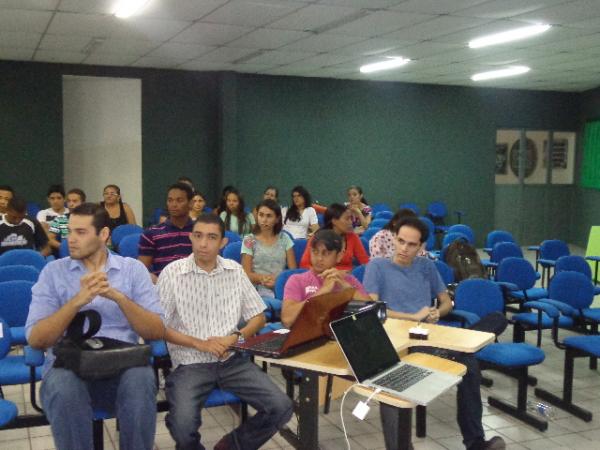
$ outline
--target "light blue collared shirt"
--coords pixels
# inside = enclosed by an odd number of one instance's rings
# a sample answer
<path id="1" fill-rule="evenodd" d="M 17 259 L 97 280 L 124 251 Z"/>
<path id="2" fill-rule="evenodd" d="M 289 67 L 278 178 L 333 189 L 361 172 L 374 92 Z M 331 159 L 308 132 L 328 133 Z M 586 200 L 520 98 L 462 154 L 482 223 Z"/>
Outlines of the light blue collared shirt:
<path id="1" fill-rule="evenodd" d="M 43 269 L 37 282 L 32 288 L 32 300 L 25 328 L 27 339 L 33 326 L 39 321 L 48 317 L 56 312 L 80 291 L 80 278 L 89 272 L 81 261 L 68 257 L 51 262 Z M 119 291 L 143 308 L 164 318 L 157 291 L 145 266 L 137 260 L 116 255 L 109 252 L 106 263 L 105 268 L 110 286 Z M 97 296 L 81 310 L 93 309 L 99 312 L 102 318 L 102 325 L 96 336 L 107 337 L 133 343 L 138 342 L 138 336 L 117 304 L 112 300 L 103 297 Z M 50 350 L 47 356 L 43 372 L 46 373 L 54 361 L 54 356 Z"/>

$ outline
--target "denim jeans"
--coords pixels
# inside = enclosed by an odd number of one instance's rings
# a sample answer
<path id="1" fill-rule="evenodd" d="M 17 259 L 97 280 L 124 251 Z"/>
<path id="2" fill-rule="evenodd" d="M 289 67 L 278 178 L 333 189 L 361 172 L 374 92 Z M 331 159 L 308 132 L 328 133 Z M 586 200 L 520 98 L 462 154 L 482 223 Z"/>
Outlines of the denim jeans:
<path id="1" fill-rule="evenodd" d="M 292 415 L 292 402 L 271 380 L 267 375 L 248 359 L 240 355 L 235 355 L 223 362 L 179 365 L 167 378 L 165 387 L 170 410 L 166 418 L 166 424 L 178 450 L 201 450 L 205 448 L 200 442 L 201 410 L 210 392 L 217 387 L 235 395 L 257 410 L 256 414 L 229 434 L 229 442 L 232 447 L 242 450 L 257 449 L 266 442 L 284 425 L 289 421 Z"/>
<path id="2" fill-rule="evenodd" d="M 121 450 L 152 450 L 154 443 L 156 420 L 156 381 L 151 367 L 134 367 L 125 371 L 119 376 L 107 380 L 87 381 L 81 379 L 71 371 L 63 368 L 51 368 L 43 379 L 41 387 L 41 398 L 43 409 L 50 423 L 57 450 L 93 450 L 92 424 L 94 410 L 103 411 L 114 415 L 118 419 L 120 428 L 119 443 Z"/>
<path id="3" fill-rule="evenodd" d="M 467 449 L 479 444 L 484 441 L 484 432 L 482 424 L 482 407 L 480 387 L 481 381 L 481 376 L 477 359 L 472 355 L 462 353 L 454 351 L 427 347 L 413 347 L 410 351 L 430 354 L 455 361 L 466 366 L 467 371 L 457 389 L 457 421 L 463 437 L 463 443 Z M 382 403 L 380 407 L 384 436 L 388 450 L 393 449 L 393 443 L 397 441 L 397 434 L 395 429 L 391 428 L 390 424 L 398 423 L 398 409 Z"/>

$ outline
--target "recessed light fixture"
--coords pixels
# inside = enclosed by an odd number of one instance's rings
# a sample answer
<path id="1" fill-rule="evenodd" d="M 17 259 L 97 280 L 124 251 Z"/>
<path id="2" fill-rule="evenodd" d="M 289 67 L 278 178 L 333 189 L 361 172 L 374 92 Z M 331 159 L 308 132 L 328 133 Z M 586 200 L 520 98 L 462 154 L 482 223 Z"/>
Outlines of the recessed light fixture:
<path id="1" fill-rule="evenodd" d="M 378 71 L 391 69 L 399 67 L 411 61 L 410 59 L 401 57 L 393 57 L 389 59 L 381 62 L 364 65 L 360 67 L 360 73 L 369 73 Z"/>
<path id="2" fill-rule="evenodd" d="M 545 24 L 537 24 L 539 25 L 528 26 L 490 35 L 475 39 L 469 42 L 468 46 L 471 48 L 478 48 L 509 42 L 526 38 L 540 34 L 550 29 L 552 26 Z"/>
<path id="3" fill-rule="evenodd" d="M 150 0 L 120 0 L 116 6 L 114 14 L 117 17 L 122 19 L 127 18 L 140 11 Z"/>
<path id="4" fill-rule="evenodd" d="M 474 74 L 471 78 L 472 81 L 482 81 L 518 75 L 526 73 L 530 71 L 530 68 L 525 66 L 514 66 L 508 68 Z"/>

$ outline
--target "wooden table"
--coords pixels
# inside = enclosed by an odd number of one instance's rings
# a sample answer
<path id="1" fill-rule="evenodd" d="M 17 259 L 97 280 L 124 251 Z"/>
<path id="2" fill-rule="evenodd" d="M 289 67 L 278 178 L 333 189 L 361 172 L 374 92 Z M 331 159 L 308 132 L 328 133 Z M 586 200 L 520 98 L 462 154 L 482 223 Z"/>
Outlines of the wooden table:
<path id="1" fill-rule="evenodd" d="M 353 378 L 352 374 L 337 342 L 330 341 L 320 347 L 289 358 L 274 359 L 256 356 L 255 360 L 286 368 L 303 370 L 299 386 L 298 421 L 298 435 L 293 435 L 287 430 L 282 432 L 283 436 L 298 449 L 314 450 L 318 449 L 318 381 L 320 375 L 332 375 Z M 427 341 L 409 339 L 408 330 L 416 325 L 416 322 L 388 318 L 384 326 L 397 352 L 404 355 L 412 346 L 428 346 L 469 353 L 476 352 L 495 339 L 495 334 L 430 324 L 420 324 L 424 328 L 429 329 L 429 337 Z M 416 354 L 403 356 L 403 360 L 415 362 L 419 360 L 421 364 L 435 367 L 443 364 L 439 358 L 430 355 Z M 410 433 L 410 414 L 414 404 L 398 400 L 386 399 L 387 395 L 379 394 L 385 402 L 398 401 L 395 405 L 406 410 L 408 414 L 403 415 L 404 426 L 402 428 Z M 462 365 L 447 361 L 449 370 L 461 372 Z M 408 427 L 405 426 L 408 416 Z"/>

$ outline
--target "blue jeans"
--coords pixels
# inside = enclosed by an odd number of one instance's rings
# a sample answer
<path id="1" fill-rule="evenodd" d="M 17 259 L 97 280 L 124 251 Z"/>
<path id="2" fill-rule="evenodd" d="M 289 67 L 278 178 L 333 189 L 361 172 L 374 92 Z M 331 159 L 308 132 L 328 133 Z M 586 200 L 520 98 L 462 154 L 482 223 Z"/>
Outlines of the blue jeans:
<path id="1" fill-rule="evenodd" d="M 430 354 L 455 361 L 466 366 L 467 370 L 457 389 L 457 421 L 463 437 L 463 443 L 467 449 L 475 448 L 484 441 L 484 432 L 482 424 L 482 407 L 480 387 L 481 381 L 481 376 L 477 359 L 472 355 L 449 350 L 439 349 L 428 347 L 413 347 L 410 351 Z M 392 449 L 397 441 L 397 433 L 392 424 L 398 423 L 398 412 L 397 408 L 381 403 L 380 409 L 386 448 Z"/>
<path id="2" fill-rule="evenodd" d="M 178 450 L 205 450 L 200 441 L 201 410 L 210 392 L 216 387 L 234 394 L 257 410 L 256 414 L 229 434 L 229 442 L 232 447 L 242 450 L 258 449 L 289 421 L 292 415 L 292 402 L 271 380 L 267 375 L 248 359 L 236 354 L 224 362 L 179 365 L 168 377 L 165 385 L 167 398 L 169 405 L 169 412 L 166 418 L 166 424 Z"/>
<path id="3" fill-rule="evenodd" d="M 43 379 L 41 389 L 41 398 L 43 409 L 50 423 L 57 450 L 93 450 L 92 426 L 93 418 L 93 411 L 104 411 L 118 418 L 120 428 L 119 443 L 121 450 L 149 450 L 153 449 L 156 423 L 156 382 L 152 367 L 134 367 L 125 371 L 119 376 L 107 380 L 87 381 L 81 379 L 71 371 L 63 368 L 51 368 Z"/>

